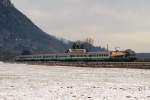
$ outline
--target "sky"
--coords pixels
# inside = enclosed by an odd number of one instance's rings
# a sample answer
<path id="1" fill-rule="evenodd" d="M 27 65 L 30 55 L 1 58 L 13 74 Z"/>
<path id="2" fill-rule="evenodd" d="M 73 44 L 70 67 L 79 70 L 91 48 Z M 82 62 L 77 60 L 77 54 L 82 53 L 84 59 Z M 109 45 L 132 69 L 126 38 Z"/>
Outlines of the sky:
<path id="1" fill-rule="evenodd" d="M 15 6 L 17 8 L 29 18 L 38 26 L 44 31 L 52 35 L 69 40 L 75 41 L 76 40 L 83 40 L 88 37 L 94 39 L 94 45 L 99 46 L 106 47 L 107 43 L 108 44 L 110 49 L 114 51 L 115 47 L 120 47 L 121 51 L 129 48 L 132 49 L 137 52 L 150 52 L 150 5 L 150 0 L 11 0 Z"/>

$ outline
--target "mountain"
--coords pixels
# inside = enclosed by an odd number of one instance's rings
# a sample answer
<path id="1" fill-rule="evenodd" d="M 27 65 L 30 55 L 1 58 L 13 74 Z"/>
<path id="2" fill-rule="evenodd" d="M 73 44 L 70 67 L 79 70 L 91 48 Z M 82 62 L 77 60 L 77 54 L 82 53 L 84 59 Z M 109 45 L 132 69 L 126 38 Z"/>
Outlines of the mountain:
<path id="1" fill-rule="evenodd" d="M 33 52 L 40 51 L 60 52 L 62 52 L 66 50 L 66 49 L 70 47 L 71 46 L 53 36 L 49 35 L 43 31 L 38 27 L 29 19 L 22 13 L 14 7 L 10 0 L 0 0 L 0 58 L 2 59 L 6 57 L 11 55 L 12 56 L 20 54 L 22 50 L 29 50 Z"/>
<path id="2" fill-rule="evenodd" d="M 0 60 L 6 60 L 13 59 L 16 55 L 20 55 L 22 52 L 25 53 L 29 52 L 30 51 L 33 53 L 37 53 L 56 52 L 63 52 L 72 47 L 73 42 L 64 40 L 65 39 L 57 39 L 55 36 L 49 35 L 43 31 L 37 26 L 27 17 L 17 9 L 14 6 L 10 1 L 11 0 L 0 0 Z M 91 49 L 91 51 L 103 51 L 106 49 L 104 48 L 92 46 Z"/>

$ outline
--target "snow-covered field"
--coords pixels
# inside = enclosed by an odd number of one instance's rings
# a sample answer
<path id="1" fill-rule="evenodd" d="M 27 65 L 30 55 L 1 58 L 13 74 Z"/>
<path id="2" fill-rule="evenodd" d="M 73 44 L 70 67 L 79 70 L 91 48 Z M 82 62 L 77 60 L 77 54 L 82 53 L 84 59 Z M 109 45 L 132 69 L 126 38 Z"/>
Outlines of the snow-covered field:
<path id="1" fill-rule="evenodd" d="M 150 100 L 150 70 L 134 69 L 122 69 L 114 68 L 116 69 L 98 68 L 84 68 L 76 67 L 48 66 L 29 65 L 21 64 L 10 64 L 0 63 L 0 100 Z"/>

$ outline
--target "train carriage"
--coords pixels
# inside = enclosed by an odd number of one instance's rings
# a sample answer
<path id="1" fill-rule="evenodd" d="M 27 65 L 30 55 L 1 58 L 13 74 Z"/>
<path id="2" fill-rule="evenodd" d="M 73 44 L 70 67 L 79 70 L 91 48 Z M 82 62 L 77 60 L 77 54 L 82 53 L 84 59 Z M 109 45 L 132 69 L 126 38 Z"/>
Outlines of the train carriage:
<path id="1" fill-rule="evenodd" d="M 126 61 L 124 60 L 128 61 L 132 61 L 136 60 L 136 56 L 135 52 L 131 50 L 121 51 L 115 51 L 109 52 L 111 51 L 97 52 L 86 52 L 86 50 L 84 49 L 69 49 L 68 52 L 64 53 L 47 54 L 31 55 L 27 55 L 17 56 L 15 60 L 18 61 Z"/>

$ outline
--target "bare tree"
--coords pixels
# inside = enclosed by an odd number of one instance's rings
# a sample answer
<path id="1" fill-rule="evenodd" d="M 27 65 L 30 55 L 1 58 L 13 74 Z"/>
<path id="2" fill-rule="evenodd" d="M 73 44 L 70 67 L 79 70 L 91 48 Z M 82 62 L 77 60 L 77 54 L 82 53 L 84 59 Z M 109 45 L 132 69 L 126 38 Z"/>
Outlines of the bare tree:
<path id="1" fill-rule="evenodd" d="M 94 40 L 91 38 L 86 38 L 85 41 L 81 41 L 79 40 L 73 43 L 72 48 L 73 49 L 86 49 L 88 52 L 93 46 Z"/>
<path id="2" fill-rule="evenodd" d="M 85 41 L 87 43 L 93 45 L 94 41 L 92 38 L 86 38 Z"/>

